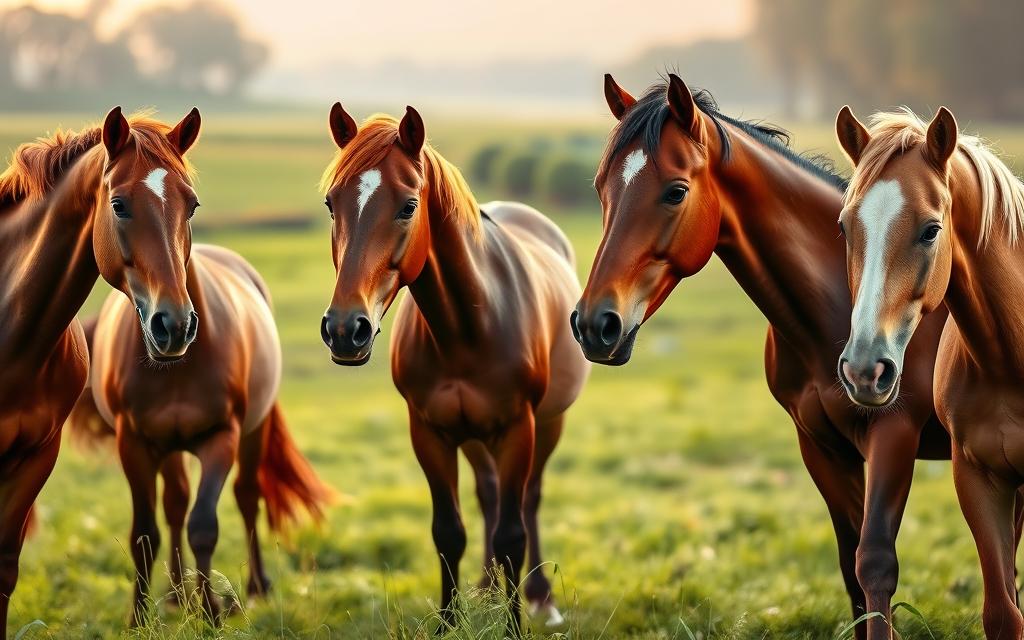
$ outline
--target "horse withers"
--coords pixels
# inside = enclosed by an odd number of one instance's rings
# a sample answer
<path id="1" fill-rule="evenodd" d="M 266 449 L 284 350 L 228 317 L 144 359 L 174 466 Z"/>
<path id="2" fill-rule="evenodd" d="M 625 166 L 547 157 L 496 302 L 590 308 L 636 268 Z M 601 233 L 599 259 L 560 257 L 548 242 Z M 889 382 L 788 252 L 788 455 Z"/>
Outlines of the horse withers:
<path id="1" fill-rule="evenodd" d="M 459 562 L 467 544 L 457 493 L 457 450 L 469 444 L 495 469 L 498 497 L 491 530 L 494 557 L 503 570 L 511 610 L 510 633 L 520 632 L 518 583 L 528 544 L 530 555 L 525 591 L 528 599 L 554 617 L 551 588 L 541 566 L 537 519 L 543 469 L 561 434 L 566 412 L 580 391 L 589 370 L 564 322 L 579 291 L 572 249 L 564 234 L 542 214 L 519 203 L 492 203 L 479 207 L 459 171 L 426 142 L 424 125 L 417 111 L 410 106 L 400 122 L 384 115 L 371 118 L 359 127 L 338 103 L 331 109 L 330 130 L 339 150 L 322 181 L 332 219 L 332 255 L 337 272 L 333 297 L 321 324 L 322 337 L 337 364 L 361 364 L 367 362 L 383 316 L 404 286 L 410 291 L 399 305 L 390 345 L 393 380 L 407 403 L 413 448 L 430 486 L 433 504 L 433 536 L 441 561 L 441 604 L 445 621 L 453 622 L 453 598 L 459 585 Z"/>

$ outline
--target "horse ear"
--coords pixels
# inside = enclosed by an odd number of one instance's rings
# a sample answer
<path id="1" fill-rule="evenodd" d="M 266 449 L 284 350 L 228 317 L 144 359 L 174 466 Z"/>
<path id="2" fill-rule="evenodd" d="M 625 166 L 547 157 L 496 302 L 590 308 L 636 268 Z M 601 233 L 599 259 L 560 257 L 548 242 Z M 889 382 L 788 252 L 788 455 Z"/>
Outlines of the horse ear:
<path id="1" fill-rule="evenodd" d="M 418 156 L 425 142 L 425 128 L 420 114 L 412 106 L 407 106 L 407 111 L 399 126 L 400 144 L 411 156 Z"/>
<path id="2" fill-rule="evenodd" d="M 683 81 L 676 74 L 669 74 L 669 84 L 667 94 L 669 110 L 673 118 L 696 140 L 701 141 L 701 124 L 697 108 L 690 91 Z"/>
<path id="3" fill-rule="evenodd" d="M 958 134 L 958 126 L 953 115 L 944 105 L 938 111 L 928 128 L 926 139 L 928 156 L 938 167 L 943 167 L 956 149 Z"/>
<path id="4" fill-rule="evenodd" d="M 337 146 L 343 149 L 356 135 L 358 131 L 358 127 L 354 119 L 345 111 L 340 102 L 335 102 L 331 109 L 329 117 L 329 126 L 334 140 Z"/>
<path id="5" fill-rule="evenodd" d="M 855 166 L 859 163 L 864 149 L 870 140 L 870 134 L 860 121 L 854 115 L 850 107 L 846 105 L 841 108 L 836 117 L 836 132 L 838 141 L 851 162 Z"/>
<path id="6" fill-rule="evenodd" d="M 607 103 L 612 113 L 616 119 L 621 120 L 627 110 L 636 103 L 636 99 L 630 94 L 619 86 L 613 78 L 611 74 L 605 74 L 604 79 L 604 91 Z"/>
<path id="7" fill-rule="evenodd" d="M 107 115 L 104 122 L 102 133 L 102 141 L 106 150 L 108 158 L 112 159 L 124 148 L 128 141 L 130 129 L 129 123 L 123 115 L 120 106 L 116 106 Z"/>
<path id="8" fill-rule="evenodd" d="M 189 113 L 177 124 L 167 137 L 173 146 L 178 150 L 179 154 L 184 155 L 193 145 L 198 138 L 201 126 L 201 118 L 199 110 L 194 106 Z"/>

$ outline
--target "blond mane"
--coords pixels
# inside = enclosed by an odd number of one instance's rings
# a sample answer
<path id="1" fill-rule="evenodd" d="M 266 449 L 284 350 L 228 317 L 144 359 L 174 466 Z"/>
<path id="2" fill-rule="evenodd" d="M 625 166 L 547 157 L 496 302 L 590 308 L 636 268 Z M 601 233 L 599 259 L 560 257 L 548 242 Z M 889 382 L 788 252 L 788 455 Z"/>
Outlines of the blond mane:
<path id="1" fill-rule="evenodd" d="M 0 202 L 13 202 L 38 199 L 46 196 L 56 185 L 65 173 L 74 163 L 100 144 L 102 137 L 102 127 L 94 126 L 79 132 L 58 130 L 53 134 L 19 146 L 13 153 L 9 167 L 0 176 Z M 194 179 L 195 172 L 188 160 L 181 156 L 166 138 L 172 127 L 153 119 L 147 111 L 129 116 L 130 134 L 138 154 L 164 166 L 190 181 Z"/>
<path id="2" fill-rule="evenodd" d="M 1024 232 L 1024 185 L 996 155 L 981 138 L 960 132 L 958 136 L 957 147 L 974 167 L 979 181 L 981 198 L 981 214 L 979 234 L 979 247 L 985 246 L 998 216 L 1005 221 L 1009 242 L 1014 246 Z M 860 200 L 879 177 L 890 160 L 911 148 L 925 143 L 928 124 L 905 106 L 896 112 L 877 112 L 868 121 L 870 140 L 859 161 L 845 196 L 846 204 Z"/>
<path id="3" fill-rule="evenodd" d="M 334 158 L 322 175 L 319 188 L 325 193 L 336 185 L 346 183 L 363 172 L 380 164 L 399 139 L 398 121 L 390 116 L 378 114 L 370 117 L 360 126 L 357 134 L 343 149 L 339 149 Z M 459 224 L 465 225 L 477 237 L 480 231 L 480 211 L 476 200 L 460 171 L 445 159 L 427 142 L 422 149 L 423 168 L 428 186 L 446 211 Z"/>

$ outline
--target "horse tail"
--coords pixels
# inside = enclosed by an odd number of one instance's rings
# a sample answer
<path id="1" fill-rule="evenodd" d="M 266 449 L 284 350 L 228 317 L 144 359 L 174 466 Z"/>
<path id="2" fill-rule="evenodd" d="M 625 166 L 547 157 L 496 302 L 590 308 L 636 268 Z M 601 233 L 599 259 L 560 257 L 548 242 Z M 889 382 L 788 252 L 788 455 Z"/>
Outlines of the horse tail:
<path id="1" fill-rule="evenodd" d="M 279 402 L 275 404 L 264 423 L 263 455 L 258 471 L 258 481 L 261 493 L 265 501 L 269 526 L 276 531 L 282 531 L 287 524 L 298 522 L 298 507 L 300 506 L 317 522 L 324 520 L 324 508 L 332 502 L 335 496 L 334 490 L 320 479 L 297 447 L 289 432 Z"/>
<path id="2" fill-rule="evenodd" d="M 116 435 L 115 429 L 102 418 L 95 404 L 90 381 L 85 387 L 67 420 L 68 432 L 73 441 L 84 448 L 91 449 L 107 443 Z M 93 346 L 93 340 L 98 318 L 94 317 L 85 320 L 82 324 L 86 339 L 87 348 L 91 353 Z"/>

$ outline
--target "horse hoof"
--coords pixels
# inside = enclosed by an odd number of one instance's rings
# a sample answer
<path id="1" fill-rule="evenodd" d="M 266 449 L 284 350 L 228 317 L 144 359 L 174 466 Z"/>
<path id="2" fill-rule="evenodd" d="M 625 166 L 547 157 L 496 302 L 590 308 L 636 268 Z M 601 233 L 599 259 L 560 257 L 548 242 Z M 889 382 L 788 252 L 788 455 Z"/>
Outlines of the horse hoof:
<path id="1" fill-rule="evenodd" d="M 550 601 L 546 602 L 531 602 L 528 611 L 530 618 L 540 620 L 548 628 L 561 626 L 565 623 L 565 619 L 554 604 Z"/>

